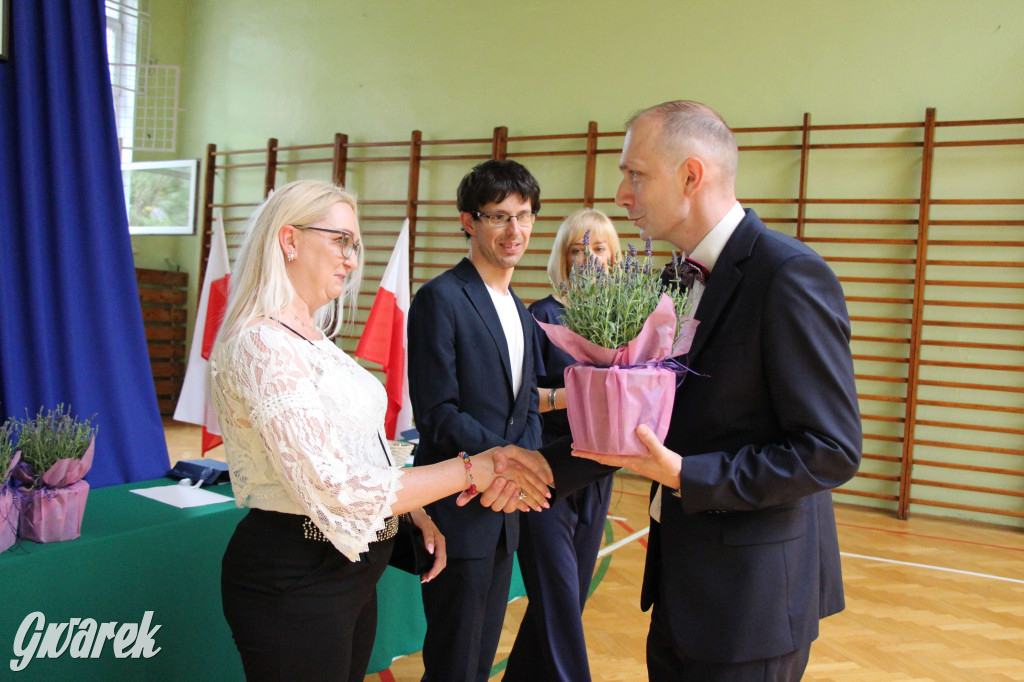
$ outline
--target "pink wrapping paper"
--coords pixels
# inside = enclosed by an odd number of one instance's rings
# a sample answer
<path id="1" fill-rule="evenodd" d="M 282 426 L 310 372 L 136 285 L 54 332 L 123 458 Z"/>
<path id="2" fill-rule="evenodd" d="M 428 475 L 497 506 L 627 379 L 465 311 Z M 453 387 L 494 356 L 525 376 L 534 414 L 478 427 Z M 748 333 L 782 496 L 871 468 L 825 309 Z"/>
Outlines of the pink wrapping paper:
<path id="1" fill-rule="evenodd" d="M 90 469 L 94 457 L 95 437 L 80 459 L 66 458 L 57 461 L 42 476 L 43 487 L 32 490 L 17 489 L 20 505 L 20 534 L 23 539 L 41 543 L 71 540 L 80 537 L 82 520 L 90 485 L 82 479 Z"/>
<path id="2" fill-rule="evenodd" d="M 673 407 L 676 385 L 682 378 L 671 370 L 657 364 L 688 351 L 699 322 L 688 317 L 681 321 L 682 332 L 676 336 L 677 322 L 671 297 L 663 294 L 654 312 L 649 316 L 638 336 L 624 346 L 614 349 L 597 346 L 563 326 L 537 321 L 554 344 L 568 353 L 579 362 L 565 369 L 568 416 L 575 448 L 605 454 L 646 455 L 648 451 L 634 433 L 639 424 L 647 424 L 662 442 L 666 436 Z"/>
<path id="3" fill-rule="evenodd" d="M 677 319 L 671 298 L 664 293 L 654 312 L 649 316 L 638 335 L 624 346 L 612 350 L 592 343 L 560 324 L 551 324 L 535 320 L 544 330 L 550 341 L 566 352 L 579 362 L 602 367 L 635 365 L 660 362 L 687 352 L 691 345 L 699 322 L 689 316 L 682 320 L 682 332 L 676 340 Z"/>
<path id="4" fill-rule="evenodd" d="M 44 488 L 27 491 L 21 489 L 17 491 L 21 504 L 20 525 L 20 534 L 23 539 L 41 543 L 71 540 L 80 537 L 82 520 L 89 489 L 88 481 L 80 480 L 66 487 L 52 488 Z"/>
<path id="5" fill-rule="evenodd" d="M 68 486 L 82 479 L 90 470 L 93 459 L 95 442 L 94 437 L 83 455 L 80 459 L 67 458 L 61 459 L 54 463 L 44 474 L 42 478 L 44 484 L 49 487 L 56 488 Z"/>
<path id="6" fill-rule="evenodd" d="M 14 497 L 9 488 L 5 486 L 6 487 L 0 488 L 0 553 L 5 551 L 13 545 L 16 540 L 19 521 L 19 514 L 17 505 Z"/>
<path id="7" fill-rule="evenodd" d="M 19 509 L 14 496 L 8 483 L 9 472 L 17 465 L 20 459 L 20 452 L 15 452 L 6 471 L 0 471 L 0 553 L 11 547 L 16 540 L 19 521 Z"/>
<path id="8" fill-rule="evenodd" d="M 646 455 L 648 451 L 636 435 L 634 430 L 641 424 L 647 424 L 662 442 L 667 434 L 673 407 L 677 376 L 672 370 L 655 367 L 605 368 L 576 364 L 567 368 L 565 374 L 568 418 L 573 437 L 574 448 L 603 454 Z"/>

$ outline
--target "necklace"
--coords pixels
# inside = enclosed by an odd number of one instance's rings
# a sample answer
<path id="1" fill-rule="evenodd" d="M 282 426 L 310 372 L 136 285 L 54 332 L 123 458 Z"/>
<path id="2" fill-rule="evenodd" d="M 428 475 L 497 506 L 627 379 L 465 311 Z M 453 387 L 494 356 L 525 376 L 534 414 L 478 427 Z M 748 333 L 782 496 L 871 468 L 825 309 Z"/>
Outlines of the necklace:
<path id="1" fill-rule="evenodd" d="M 286 329 L 294 334 L 300 338 L 315 346 L 314 342 L 282 321 L 273 317 L 268 316 L 271 320 L 276 322 Z"/>

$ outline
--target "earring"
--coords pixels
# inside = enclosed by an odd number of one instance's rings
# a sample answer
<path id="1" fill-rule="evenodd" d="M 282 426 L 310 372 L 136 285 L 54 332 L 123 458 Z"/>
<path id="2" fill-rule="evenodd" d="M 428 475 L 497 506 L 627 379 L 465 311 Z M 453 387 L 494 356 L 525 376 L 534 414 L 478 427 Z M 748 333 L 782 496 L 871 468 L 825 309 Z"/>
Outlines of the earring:
<path id="1" fill-rule="evenodd" d="M 296 256 L 294 249 L 293 251 L 288 251 L 286 258 L 288 262 L 291 262 L 295 260 Z"/>

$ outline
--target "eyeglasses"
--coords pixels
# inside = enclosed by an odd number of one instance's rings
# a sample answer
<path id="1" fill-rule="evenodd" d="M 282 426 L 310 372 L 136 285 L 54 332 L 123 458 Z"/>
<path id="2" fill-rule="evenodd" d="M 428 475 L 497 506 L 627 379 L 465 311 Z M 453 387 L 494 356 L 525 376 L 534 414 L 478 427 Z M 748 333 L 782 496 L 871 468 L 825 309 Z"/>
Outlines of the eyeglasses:
<path id="1" fill-rule="evenodd" d="M 518 224 L 523 227 L 531 227 L 537 215 L 535 212 L 526 212 L 516 215 L 509 215 L 501 213 L 490 215 L 479 212 L 475 212 L 476 219 L 485 218 L 488 225 L 495 228 L 502 228 L 509 224 L 514 217 Z"/>
<path id="2" fill-rule="evenodd" d="M 296 229 L 311 230 L 339 235 L 339 238 L 333 241 L 340 247 L 341 254 L 343 258 L 350 258 L 354 253 L 358 261 L 361 250 L 361 242 L 355 242 L 353 236 L 347 232 L 337 230 L 306 225 L 293 225 Z"/>

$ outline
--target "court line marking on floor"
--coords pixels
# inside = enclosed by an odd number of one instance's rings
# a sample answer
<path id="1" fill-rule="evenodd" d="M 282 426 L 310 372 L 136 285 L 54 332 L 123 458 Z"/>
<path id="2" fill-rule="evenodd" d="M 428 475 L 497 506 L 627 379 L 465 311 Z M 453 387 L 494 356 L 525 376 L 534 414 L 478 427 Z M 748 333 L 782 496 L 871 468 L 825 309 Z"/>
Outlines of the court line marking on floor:
<path id="1" fill-rule="evenodd" d="M 1024 580 L 1006 577 L 961 570 L 944 567 L 904 561 L 843 552 L 839 552 L 841 556 L 879 562 L 927 569 L 989 579 L 1020 584 L 1024 584 Z"/>
<path id="2" fill-rule="evenodd" d="M 879 562 L 946 572 L 1019 584 L 1024 584 L 1024 580 L 951 568 L 905 561 L 845 552 L 840 552 L 841 556 Z M 601 549 L 597 556 L 600 558 L 648 534 L 650 529 L 647 527 Z M 609 515 L 609 519 L 614 518 Z"/>
<path id="3" fill-rule="evenodd" d="M 614 551 L 619 548 L 632 542 L 648 534 L 649 532 L 649 526 L 628 536 L 616 542 L 601 549 L 598 554 L 598 559 Z"/>
<path id="4" fill-rule="evenodd" d="M 859 559 L 926 569 L 952 573 L 1019 584 L 1024 584 L 1024 580 L 951 568 L 905 561 L 845 552 L 840 552 L 841 556 Z M 598 559 L 648 534 L 650 529 L 647 527 L 601 549 L 598 554 Z"/>

